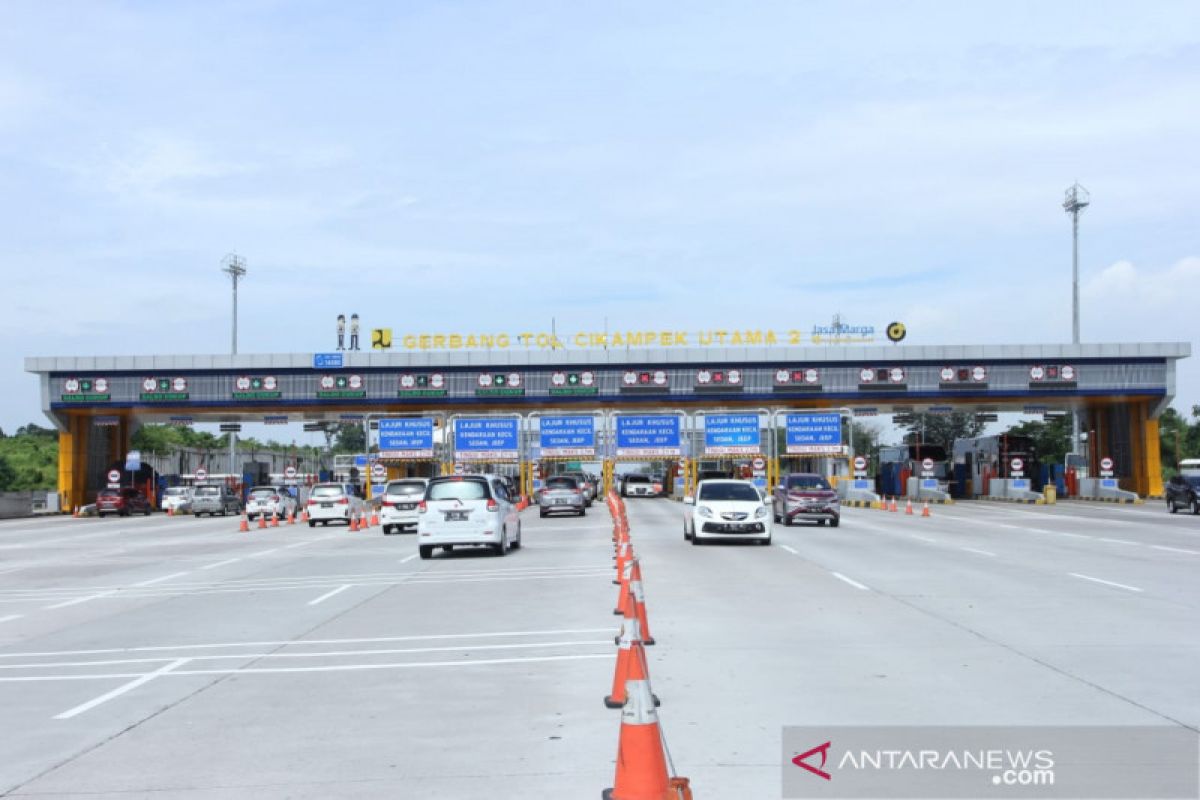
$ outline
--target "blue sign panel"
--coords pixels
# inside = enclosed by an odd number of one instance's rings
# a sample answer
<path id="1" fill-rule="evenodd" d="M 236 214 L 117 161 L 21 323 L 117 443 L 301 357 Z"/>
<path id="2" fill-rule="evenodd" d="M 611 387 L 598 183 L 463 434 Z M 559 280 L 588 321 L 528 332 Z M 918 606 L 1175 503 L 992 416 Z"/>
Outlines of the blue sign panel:
<path id="1" fill-rule="evenodd" d="M 519 455 L 518 419 L 514 418 L 478 417 L 455 419 L 454 433 L 455 460 L 475 460 L 479 461 L 500 460 L 516 460 Z"/>
<path id="2" fill-rule="evenodd" d="M 786 415 L 786 452 L 790 454 L 836 454 L 842 452 L 841 437 L 841 416 L 836 413 L 798 413 Z"/>
<path id="3" fill-rule="evenodd" d="M 379 448 L 381 458 L 433 458 L 433 440 L 434 420 L 430 418 L 385 418 L 379 420 Z"/>
<path id="4" fill-rule="evenodd" d="M 925 490 L 939 490 L 939 484 L 937 478 L 927 479 L 922 478 L 921 481 L 921 488 Z"/>
<path id="5" fill-rule="evenodd" d="M 616 456 L 681 456 L 680 423 L 678 415 L 616 415 Z"/>
<path id="6" fill-rule="evenodd" d="M 323 353 L 323 354 L 313 354 L 313 369 L 339 369 L 343 367 L 344 361 L 342 353 Z"/>
<path id="7" fill-rule="evenodd" d="M 756 454 L 761 452 L 760 427 L 758 414 L 708 414 L 704 416 L 705 439 L 705 453 L 710 454 Z"/>
<path id="8" fill-rule="evenodd" d="M 549 416 L 540 418 L 540 445 L 541 455 L 550 457 L 557 456 L 593 456 L 595 452 L 595 418 L 589 414 L 579 416 Z"/>
<path id="9" fill-rule="evenodd" d="M 1117 479 L 1113 478 L 1105 478 L 1100 480 L 1100 484 L 1102 488 L 1113 489 L 1119 488 Z"/>
<path id="10" fill-rule="evenodd" d="M 1011 488 L 1018 490 L 1027 490 L 1030 488 L 1028 479 L 1013 479 L 1011 482 Z"/>

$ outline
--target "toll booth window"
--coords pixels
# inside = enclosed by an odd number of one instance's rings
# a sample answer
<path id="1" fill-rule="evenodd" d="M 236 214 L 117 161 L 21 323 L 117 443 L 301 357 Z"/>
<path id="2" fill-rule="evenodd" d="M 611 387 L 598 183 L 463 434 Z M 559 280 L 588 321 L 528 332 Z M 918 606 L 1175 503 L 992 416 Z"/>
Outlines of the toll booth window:
<path id="1" fill-rule="evenodd" d="M 761 496 L 754 486 L 740 483 L 716 483 L 701 485 L 699 499 L 703 501 L 730 501 L 761 502 Z"/>
<path id="2" fill-rule="evenodd" d="M 426 499 L 431 501 L 442 500 L 478 500 L 487 498 L 487 485 L 482 481 L 450 481 L 431 484 Z"/>
<path id="3" fill-rule="evenodd" d="M 821 476 L 797 476 L 788 478 L 787 485 L 787 489 L 810 490 L 826 490 L 831 489 L 829 485 Z"/>

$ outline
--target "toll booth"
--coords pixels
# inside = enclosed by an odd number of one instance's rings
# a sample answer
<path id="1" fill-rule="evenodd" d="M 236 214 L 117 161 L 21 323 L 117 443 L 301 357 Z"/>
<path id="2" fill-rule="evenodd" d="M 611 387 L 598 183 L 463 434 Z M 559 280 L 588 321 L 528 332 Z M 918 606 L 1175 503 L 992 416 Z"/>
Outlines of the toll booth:
<path id="1" fill-rule="evenodd" d="M 567 414 L 534 412 L 527 417 L 526 443 L 524 451 L 530 455 L 523 491 L 534 502 L 544 479 L 561 472 L 572 471 L 569 467 L 578 464 L 579 470 L 584 472 L 583 463 L 597 461 L 602 436 L 605 432 L 605 418 L 600 412 Z M 604 492 L 602 487 L 597 487 L 597 498 L 601 498 Z"/>
<path id="2" fill-rule="evenodd" d="M 774 486 L 782 475 L 794 472 L 806 472 L 832 477 L 834 470 L 829 459 L 852 456 L 852 444 L 843 444 L 849 441 L 849 430 L 843 436 L 843 427 L 846 420 L 845 410 L 816 410 L 776 412 L 773 416 L 771 425 L 776 434 L 772 437 L 777 449 L 768 478 L 769 486 Z"/>
<path id="3" fill-rule="evenodd" d="M 1010 478 L 1011 465 L 1014 459 L 1019 459 L 1023 466 L 1022 472 L 1027 476 L 1032 476 L 1034 491 L 1042 489 L 1042 473 L 1032 440 L 1026 436 L 1007 434 L 994 435 L 956 440 L 953 445 L 954 479 L 956 496 L 965 497 L 988 496 L 991 492 L 990 481 L 994 480 L 1006 480 Z"/>
<path id="4" fill-rule="evenodd" d="M 390 481 L 409 477 L 432 478 L 443 472 L 443 453 L 436 440 L 435 431 L 445 428 L 445 418 L 441 413 L 426 414 L 390 414 L 372 421 L 370 427 L 377 431 L 377 452 L 373 454 L 371 468 L 367 475 L 368 487 L 367 493 L 371 495 L 379 493 L 376 487 L 385 486 Z"/>
<path id="5" fill-rule="evenodd" d="M 527 481 L 527 466 L 522 458 L 522 416 L 514 413 L 482 416 L 451 415 L 448 421 L 446 450 L 451 459 L 442 461 L 442 474 L 469 474 L 492 473 L 512 478 L 522 495 Z"/>
<path id="6" fill-rule="evenodd" d="M 651 476 L 661 480 L 664 496 L 683 495 L 694 486 L 694 467 L 685 438 L 687 415 L 678 409 L 657 412 L 613 414 L 610 418 L 608 457 L 605 462 L 604 475 L 604 487 L 606 492 L 616 487 L 614 480 L 619 464 L 631 463 L 647 465 Z M 681 462 L 683 475 L 679 475 Z"/>
<path id="7" fill-rule="evenodd" d="M 771 486 L 770 466 L 776 461 L 772 457 L 771 412 L 765 409 L 751 409 L 740 411 L 705 411 L 696 414 L 696 426 L 694 430 L 692 452 L 696 453 L 690 486 L 710 477 L 750 480 L 766 492 Z"/>
<path id="8" fill-rule="evenodd" d="M 936 491 L 953 493 L 954 474 L 950 467 L 945 448 L 935 444 L 908 444 L 879 448 L 879 470 L 877 485 L 879 493 L 885 496 L 900 497 L 908 495 L 909 479 L 915 477 L 928 481 L 937 481 Z"/>

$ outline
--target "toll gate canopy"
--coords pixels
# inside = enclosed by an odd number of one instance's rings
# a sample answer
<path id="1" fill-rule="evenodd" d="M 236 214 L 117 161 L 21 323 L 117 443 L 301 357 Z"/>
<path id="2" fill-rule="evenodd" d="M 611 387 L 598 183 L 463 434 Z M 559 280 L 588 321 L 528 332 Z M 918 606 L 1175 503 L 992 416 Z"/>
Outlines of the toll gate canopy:
<path id="1" fill-rule="evenodd" d="M 659 408 L 692 412 L 725 409 L 847 408 L 860 416 L 945 410 L 1040 413 L 1051 410 L 1081 411 L 1091 458 L 1112 457 L 1122 487 L 1146 496 L 1162 493 L 1157 417 L 1175 396 L 1175 362 L 1190 355 L 1189 342 L 1053 345 L 687 348 L 586 350 L 516 350 L 428 352 L 345 352 L 335 369 L 323 354 L 185 355 L 27 358 L 26 370 L 39 376 L 43 411 L 60 431 L 59 489 L 66 508 L 86 502 L 89 491 L 103 485 L 106 466 L 124 454 L 133 430 L 145 423 L 261 422 L 337 420 L 343 415 L 432 412 L 447 414 L 614 411 Z"/>

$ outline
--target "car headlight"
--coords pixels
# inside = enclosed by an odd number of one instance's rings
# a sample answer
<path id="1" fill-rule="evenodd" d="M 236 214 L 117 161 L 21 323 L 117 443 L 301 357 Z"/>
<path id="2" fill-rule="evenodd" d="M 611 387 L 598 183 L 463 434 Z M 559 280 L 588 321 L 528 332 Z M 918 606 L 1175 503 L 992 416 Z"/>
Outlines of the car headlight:
<path id="1" fill-rule="evenodd" d="M 768 516 L 768 509 L 764 506 L 760 506 L 756 511 L 754 515 L 756 519 L 760 519 L 764 518 Z"/>
<path id="2" fill-rule="evenodd" d="M 713 514 L 710 508 L 702 506 L 699 506 L 697 509 L 699 516 L 707 518 L 712 518 Z"/>

